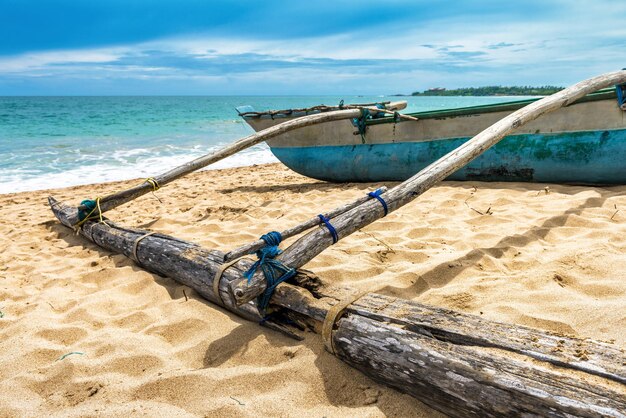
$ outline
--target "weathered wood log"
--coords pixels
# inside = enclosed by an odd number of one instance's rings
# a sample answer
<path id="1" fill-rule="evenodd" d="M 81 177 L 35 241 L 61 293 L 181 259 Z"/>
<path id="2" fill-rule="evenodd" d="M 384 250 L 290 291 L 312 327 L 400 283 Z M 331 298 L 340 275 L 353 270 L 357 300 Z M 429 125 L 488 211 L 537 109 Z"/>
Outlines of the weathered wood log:
<path id="1" fill-rule="evenodd" d="M 624 417 L 623 408 L 626 403 L 626 357 L 622 350 L 609 344 L 485 320 L 479 317 L 376 294 L 367 294 L 347 306 L 342 316 L 337 318 L 330 336 L 336 356 L 378 381 L 398 389 L 451 416 L 603 416 Z M 203 297 L 247 319 L 258 321 L 262 318 L 253 303 L 237 305 L 226 289 L 227 284 L 250 267 L 253 261 L 242 259 L 224 271 L 218 286 L 219 296 L 214 293 L 213 281 L 225 255 L 167 235 L 121 227 L 106 219 L 106 223 L 86 222 L 80 230 L 80 234 L 101 247 L 133 258 L 145 269 L 171 278 L 194 289 Z M 318 280 L 305 279 L 300 284 L 306 288 L 284 283 L 279 285 L 271 301 L 271 307 L 308 323 L 319 330 L 332 308 L 351 293 L 347 289 L 325 286 Z M 65 205 L 50 198 L 51 207 L 60 220 Z"/>
<path id="2" fill-rule="evenodd" d="M 245 149 L 289 131 L 303 127 L 326 122 L 359 117 L 361 113 L 360 108 L 355 108 L 308 115 L 276 125 L 248 136 L 214 152 L 198 158 L 166 172 L 147 180 L 141 184 L 131 188 L 100 198 L 100 211 L 103 213 L 116 207 L 126 203 L 154 190 L 156 185 L 162 186 L 192 172 L 196 171 Z M 64 224 L 76 225 L 81 221 L 81 213 L 88 209 L 83 205 L 76 207 L 67 207 L 61 215 L 64 219 Z"/>
<path id="3" fill-rule="evenodd" d="M 480 155 L 516 129 L 546 113 L 568 105 L 580 98 L 602 88 L 626 82 L 626 71 L 622 70 L 594 77 L 576 84 L 557 93 L 532 103 L 512 113 L 478 134 L 458 148 L 439 159 L 409 179 L 385 193 L 385 199 L 389 213 L 412 201 L 439 182 Z M 320 227 L 297 240 L 278 257 L 285 265 L 294 268 L 301 267 L 335 242 L 326 227 Z M 379 202 L 369 201 L 335 218 L 332 223 L 339 239 L 343 238 L 366 226 L 384 216 L 384 211 Z M 230 291 L 238 303 L 245 303 L 263 292 L 266 286 L 265 278 L 261 272 L 257 272 L 249 281 L 242 279 L 230 283 Z"/>
<path id="4" fill-rule="evenodd" d="M 526 356 L 517 356 L 506 348 L 494 348 L 476 347 L 444 341 L 358 315 L 348 315 L 340 320 L 333 336 L 338 357 L 376 380 L 410 394 L 432 407 L 451 416 L 540 416 L 544 417 L 577 416 L 591 417 L 606 416 L 622 416 L 626 398 L 621 384 L 607 381 L 602 384 L 595 384 L 597 378 L 581 373 L 564 373 L 562 369 L 551 367 L 547 364 L 533 365 Z"/>
<path id="5" fill-rule="evenodd" d="M 253 253 L 266 245 L 265 241 L 260 239 L 236 248 L 225 255 L 225 261 L 233 260 L 242 256 Z M 321 221 L 319 217 L 314 217 L 300 224 L 281 232 L 283 240 L 299 234 L 318 225 L 320 225 Z M 331 219 L 366 202 L 373 198 L 367 195 L 363 197 L 339 207 L 331 211 L 324 214 L 325 218 Z M 383 186 L 378 189 L 381 193 L 381 194 L 387 191 L 387 187 Z"/>

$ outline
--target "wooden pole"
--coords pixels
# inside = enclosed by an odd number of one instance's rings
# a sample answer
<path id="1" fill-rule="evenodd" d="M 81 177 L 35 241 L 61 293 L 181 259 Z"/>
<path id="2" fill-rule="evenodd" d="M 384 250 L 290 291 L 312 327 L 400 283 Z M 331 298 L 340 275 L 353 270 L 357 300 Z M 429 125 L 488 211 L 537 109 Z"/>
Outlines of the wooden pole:
<path id="1" fill-rule="evenodd" d="M 626 403 L 625 356 L 623 350 L 610 344 L 486 320 L 475 316 L 372 293 L 353 300 L 350 289 L 330 288 L 318 280 L 298 283 L 305 288 L 283 283 L 278 287 L 271 300 L 276 316 L 284 314 L 318 331 L 328 320 L 332 306 L 345 305 L 344 313 L 332 319 L 328 339 L 336 356 L 379 382 L 398 389 L 451 416 L 546 416 L 555 417 L 578 416 L 592 417 L 597 416 L 624 417 L 623 407 Z M 218 284 L 214 287 L 215 273 L 221 269 L 224 254 L 169 236 L 121 227 L 107 220 L 107 224 L 87 221 L 79 231 L 82 236 L 106 249 L 132 257 L 145 269 L 171 278 L 194 289 L 201 296 L 244 318 L 258 322 L 262 318 L 253 303 L 237 305 L 227 290 L 227 283 L 242 275 L 253 262 L 242 259 L 224 271 Z M 283 332 L 287 325 L 270 318 L 262 323 Z M 59 217 L 66 205 L 50 198 L 53 213 Z M 340 302 L 347 297 L 348 304 Z"/>
<path id="2" fill-rule="evenodd" d="M 478 134 L 458 148 L 452 151 L 428 166 L 414 176 L 384 194 L 389 213 L 412 201 L 433 186 L 480 155 L 507 135 L 513 132 L 518 128 L 544 114 L 569 105 L 581 97 L 605 87 L 626 82 L 626 71 L 622 70 L 594 77 L 576 84 L 557 93 L 532 103 L 512 113 Z M 297 240 L 278 257 L 286 266 L 298 269 L 334 243 L 329 231 L 324 227 L 320 227 Z M 343 238 L 384 216 L 383 208 L 378 201 L 369 201 L 333 219 L 332 223 L 339 239 Z M 230 290 L 237 303 L 244 303 L 253 299 L 264 291 L 266 282 L 262 272 L 258 271 L 249 281 L 243 278 L 230 282 Z"/>
<path id="3" fill-rule="evenodd" d="M 191 161 L 185 164 L 145 181 L 141 184 L 131 188 L 100 198 L 100 209 L 102 213 L 133 200 L 156 189 L 151 181 L 155 181 L 158 186 L 162 186 L 192 172 L 196 171 L 245 149 L 292 130 L 316 124 L 332 121 L 361 117 L 361 108 L 355 108 L 308 115 L 285 122 L 255 133 L 239 140 L 219 150 Z M 68 207 L 62 215 L 67 223 L 74 225 L 79 224 L 82 211 L 88 210 L 85 206 Z"/>
<path id="4" fill-rule="evenodd" d="M 379 102 L 386 107 L 382 109 L 375 107 L 376 103 L 356 104 L 349 104 L 340 106 L 336 105 L 320 105 L 308 108 L 303 108 L 260 112 L 254 111 L 239 113 L 240 116 L 245 117 L 250 117 L 255 118 L 260 116 L 267 115 L 274 117 L 279 115 L 286 116 L 299 112 L 303 113 L 319 111 L 320 112 L 326 112 L 335 110 L 339 110 L 361 108 L 366 108 L 371 111 L 392 114 L 407 107 L 407 101 L 398 101 L 396 102 Z M 402 118 L 409 120 L 418 120 L 417 118 L 407 115 L 398 115 Z"/>
<path id="5" fill-rule="evenodd" d="M 226 254 L 224 261 L 234 260 L 247 254 L 251 254 L 265 246 L 266 244 L 261 238 L 259 240 L 246 244 L 231 251 Z M 321 221 L 319 217 L 314 217 L 300 224 L 281 232 L 281 235 L 283 240 L 301 233 L 315 226 L 319 225 Z M 372 198 L 366 194 L 365 196 L 339 207 L 323 215 L 327 218 L 331 219 L 366 202 Z M 388 190 L 385 186 L 379 188 L 381 194 Z"/>
<path id="6" fill-rule="evenodd" d="M 351 109 L 366 109 L 373 113 L 382 112 L 382 113 L 391 114 L 395 114 L 396 112 L 392 110 L 386 109 L 380 109 L 375 107 L 371 107 L 354 105 L 345 105 L 344 108 Z M 404 114 L 402 114 L 398 113 L 398 117 L 402 119 L 414 121 L 420 120 L 416 117 Z"/>

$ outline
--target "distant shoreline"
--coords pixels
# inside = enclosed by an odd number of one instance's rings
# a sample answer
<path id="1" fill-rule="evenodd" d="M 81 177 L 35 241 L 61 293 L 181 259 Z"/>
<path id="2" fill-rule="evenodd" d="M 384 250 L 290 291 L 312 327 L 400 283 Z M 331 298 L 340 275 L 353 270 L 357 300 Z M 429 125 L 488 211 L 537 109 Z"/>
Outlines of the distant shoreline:
<path id="1" fill-rule="evenodd" d="M 501 96 L 543 96 L 553 94 L 563 89 L 563 87 L 555 86 L 542 86 L 538 87 L 524 86 L 513 86 L 509 87 L 499 86 L 485 86 L 483 87 L 474 87 L 453 89 L 439 88 L 434 88 L 426 90 L 422 92 L 414 92 L 410 94 L 396 94 L 391 96 L 403 97 L 408 96 L 465 96 L 478 97 Z"/>

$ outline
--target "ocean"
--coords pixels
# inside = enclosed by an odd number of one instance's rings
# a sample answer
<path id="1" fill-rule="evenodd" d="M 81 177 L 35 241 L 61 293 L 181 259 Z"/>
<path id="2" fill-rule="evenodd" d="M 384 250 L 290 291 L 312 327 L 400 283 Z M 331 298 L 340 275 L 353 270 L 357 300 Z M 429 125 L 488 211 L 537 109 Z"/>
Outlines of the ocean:
<path id="1" fill-rule="evenodd" d="M 153 176 L 212 151 L 253 132 L 237 115 L 235 106 L 250 105 L 259 110 L 305 107 L 321 104 L 335 105 L 342 99 L 347 103 L 356 103 L 401 100 L 409 102 L 405 112 L 450 108 L 507 101 L 512 97 L 430 97 L 338 96 L 184 96 L 106 97 L 0 97 L 0 194 Z M 208 168 L 222 168 L 267 163 L 277 161 L 265 144 L 260 144 L 219 162 Z"/>

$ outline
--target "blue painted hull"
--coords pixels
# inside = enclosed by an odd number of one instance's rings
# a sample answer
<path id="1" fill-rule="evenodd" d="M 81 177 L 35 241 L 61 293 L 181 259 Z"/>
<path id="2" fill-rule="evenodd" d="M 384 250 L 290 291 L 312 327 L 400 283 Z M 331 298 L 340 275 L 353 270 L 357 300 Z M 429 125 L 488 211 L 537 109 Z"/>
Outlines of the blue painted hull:
<path id="1" fill-rule="evenodd" d="M 603 130 L 605 131 L 573 132 L 553 134 L 527 134 L 510 136 L 504 139 L 468 165 L 450 176 L 450 180 L 500 181 L 517 181 L 563 183 L 608 184 L 626 184 L 626 130 Z M 434 141 L 326 146 L 292 147 L 271 147 L 272 152 L 280 161 L 293 170 L 306 176 L 326 181 L 348 182 L 402 181 L 412 176 L 439 158 L 466 142 L 470 138 L 456 138 Z"/>

